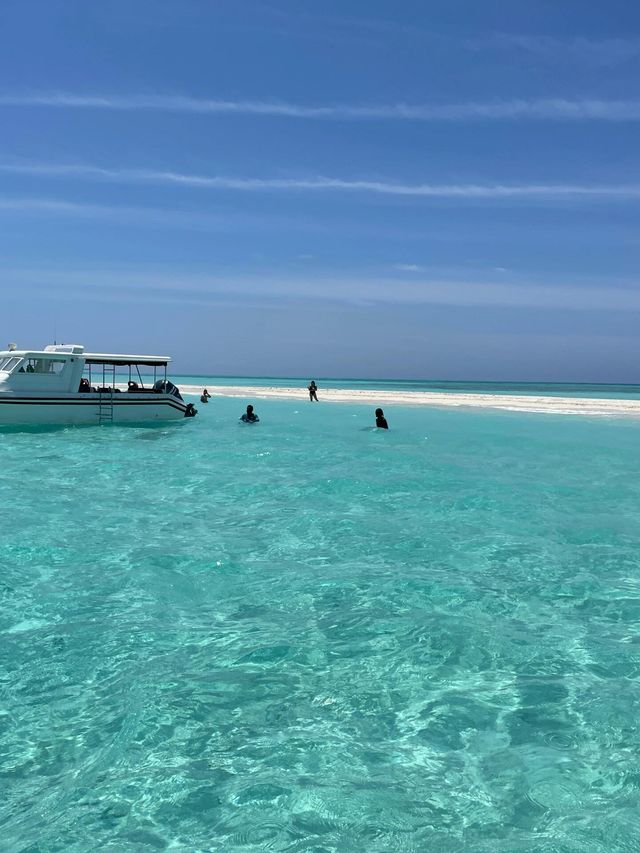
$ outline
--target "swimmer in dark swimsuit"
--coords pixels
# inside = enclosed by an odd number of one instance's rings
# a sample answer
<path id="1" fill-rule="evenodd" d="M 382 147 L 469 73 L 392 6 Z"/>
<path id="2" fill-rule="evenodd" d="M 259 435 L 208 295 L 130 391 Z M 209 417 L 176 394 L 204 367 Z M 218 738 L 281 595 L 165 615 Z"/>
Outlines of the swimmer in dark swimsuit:
<path id="1" fill-rule="evenodd" d="M 317 387 L 315 381 L 312 379 L 308 388 L 309 393 L 310 401 L 318 401 L 317 394 Z"/>
<path id="2" fill-rule="evenodd" d="M 375 409 L 376 423 L 376 427 L 383 429 L 389 429 L 387 421 L 381 408 Z"/>
<path id="3" fill-rule="evenodd" d="M 245 423 L 255 423 L 259 422 L 259 418 L 254 412 L 254 408 L 252 405 L 248 405 L 247 408 L 246 413 L 241 416 L 240 420 Z"/>

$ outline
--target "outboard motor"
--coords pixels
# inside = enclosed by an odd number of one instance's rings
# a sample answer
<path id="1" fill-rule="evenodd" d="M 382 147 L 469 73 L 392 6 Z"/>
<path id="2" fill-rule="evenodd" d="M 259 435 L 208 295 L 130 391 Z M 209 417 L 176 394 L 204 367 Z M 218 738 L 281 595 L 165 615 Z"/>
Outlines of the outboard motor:
<path id="1" fill-rule="evenodd" d="M 157 380 L 153 387 L 154 392 L 159 393 L 164 393 L 172 395 L 181 400 L 183 399 L 178 388 L 173 383 L 168 380 Z"/>
<path id="2" fill-rule="evenodd" d="M 188 403 L 184 414 L 184 417 L 193 417 L 197 415 L 197 410 L 192 403 Z"/>

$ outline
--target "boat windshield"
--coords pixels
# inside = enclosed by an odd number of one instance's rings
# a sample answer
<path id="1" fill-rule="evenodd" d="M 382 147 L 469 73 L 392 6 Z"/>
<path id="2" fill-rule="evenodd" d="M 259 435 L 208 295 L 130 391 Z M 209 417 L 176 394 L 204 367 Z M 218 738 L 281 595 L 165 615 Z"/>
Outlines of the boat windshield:
<path id="1" fill-rule="evenodd" d="M 23 360 L 19 357 L 12 356 L 8 357 L 0 358 L 0 371 L 9 373 Z"/>

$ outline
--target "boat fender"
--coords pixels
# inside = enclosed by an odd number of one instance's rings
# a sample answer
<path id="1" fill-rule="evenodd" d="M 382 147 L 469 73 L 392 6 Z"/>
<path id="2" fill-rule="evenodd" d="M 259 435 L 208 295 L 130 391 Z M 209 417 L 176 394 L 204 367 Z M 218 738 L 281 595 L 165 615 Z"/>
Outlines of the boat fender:
<path id="1" fill-rule="evenodd" d="M 188 403 L 185 410 L 184 415 L 186 417 L 193 417 L 197 415 L 197 411 L 193 404 L 192 403 Z"/>

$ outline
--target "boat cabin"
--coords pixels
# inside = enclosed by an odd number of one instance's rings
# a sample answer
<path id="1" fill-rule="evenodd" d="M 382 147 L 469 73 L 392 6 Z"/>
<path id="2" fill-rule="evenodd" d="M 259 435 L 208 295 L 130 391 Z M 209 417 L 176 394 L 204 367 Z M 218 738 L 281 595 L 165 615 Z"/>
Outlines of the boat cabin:
<path id="1" fill-rule="evenodd" d="M 182 399 L 178 389 L 167 378 L 167 366 L 170 361 L 168 356 L 127 355 L 102 353 L 86 353 L 81 345 L 49 345 L 40 351 L 21 351 L 10 349 L 0 353 L 0 390 L 9 390 L 17 392 L 84 393 L 114 393 L 124 391 L 132 393 L 167 393 Z"/>
<path id="2" fill-rule="evenodd" d="M 71 346 L 67 347 L 47 347 L 41 351 L 20 351 L 13 349 L 0 353 L 0 389 L 16 391 L 44 391 L 62 393 L 68 393 L 77 390 L 84 365 L 83 347 Z"/>

